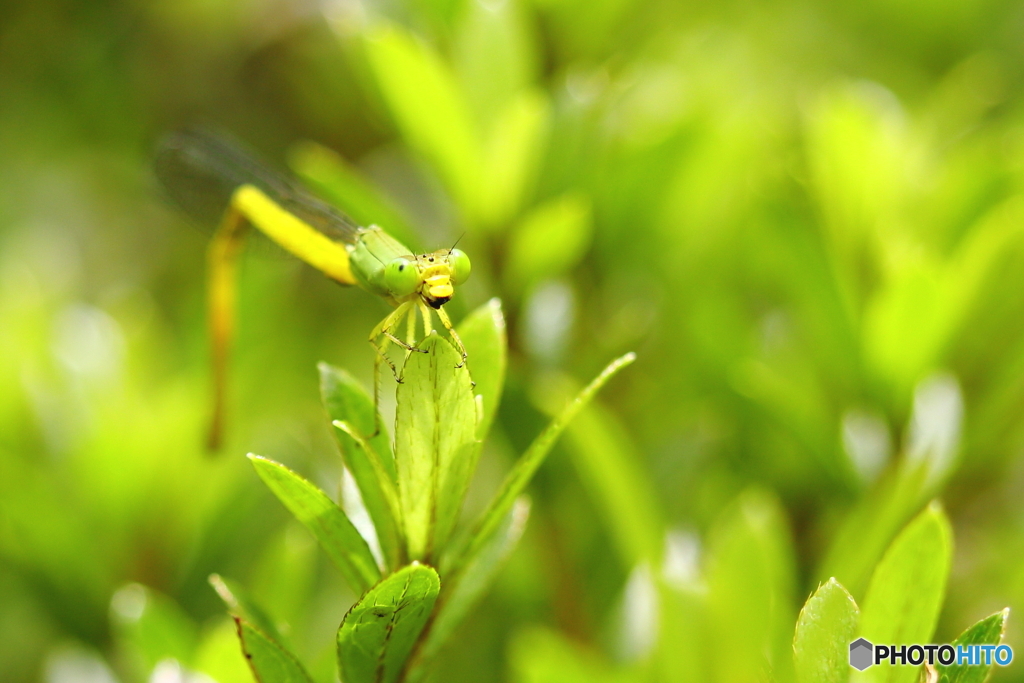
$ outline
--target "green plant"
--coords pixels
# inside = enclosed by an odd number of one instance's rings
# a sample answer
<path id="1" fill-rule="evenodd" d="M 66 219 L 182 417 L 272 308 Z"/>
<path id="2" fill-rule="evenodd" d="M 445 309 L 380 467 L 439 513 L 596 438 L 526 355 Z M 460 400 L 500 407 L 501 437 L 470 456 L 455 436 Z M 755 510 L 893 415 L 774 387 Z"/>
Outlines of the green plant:
<path id="1" fill-rule="evenodd" d="M 320 366 L 322 395 L 344 462 L 355 481 L 373 525 L 377 554 L 347 515 L 324 491 L 277 462 L 255 455 L 248 456 L 264 483 L 312 534 L 359 598 L 344 616 L 337 637 L 337 660 L 341 679 L 349 683 L 422 679 L 431 659 L 484 590 L 521 535 L 529 507 L 523 494 L 526 486 L 569 421 L 617 371 L 634 360 L 631 353 L 612 363 L 551 422 L 515 465 L 489 505 L 473 524 L 459 529 L 459 513 L 502 391 L 506 362 L 505 327 L 499 304 L 495 299 L 467 317 L 458 330 L 470 354 L 469 368 L 460 366 L 460 353 L 435 332 L 418 345 L 425 352 L 408 355 L 397 392 L 394 442 L 390 438 L 367 392 L 347 372 L 324 364 Z M 286 645 L 271 619 L 238 589 L 215 577 L 214 584 L 232 612 L 246 659 L 260 683 L 287 683 L 313 680 Z"/>
<path id="2" fill-rule="evenodd" d="M 584 377 L 629 348 L 644 351 L 628 376 L 575 418 L 531 484 L 530 524 L 492 585 L 441 648 L 439 619 L 418 651 L 444 683 L 728 682 L 799 676 L 791 642 L 802 601 L 820 586 L 832 609 L 847 609 L 836 579 L 866 614 L 873 575 L 896 536 L 936 498 L 956 528 L 956 552 L 934 638 L 942 643 L 1001 606 L 1024 606 L 1024 529 L 1020 515 L 1024 395 L 1024 185 L 1023 53 L 1019 48 L 1017 2 L 694 3 L 573 0 L 395 0 L 382 3 L 13 1 L 0 15 L 0 244 L 0 677 L 6 683 L 82 683 L 105 666 L 104 682 L 143 683 L 178 668 L 223 683 L 252 683 L 234 626 L 206 579 L 217 571 L 219 592 L 269 629 L 318 683 L 335 681 L 338 611 L 358 598 L 314 539 L 256 478 L 247 450 L 271 455 L 349 506 L 352 478 L 336 493 L 340 464 L 319 414 L 311 369 L 320 358 L 354 371 L 367 384 L 372 351 L 362 337 L 382 315 L 378 301 L 341 289 L 284 260 L 246 258 L 234 381 L 233 457 L 207 458 L 200 447 L 208 388 L 201 269 L 203 243 L 150 191 L 151 142 L 184 115 L 224 126 L 279 162 L 291 140 L 318 140 L 297 148 L 290 165 L 321 196 L 366 225 L 377 223 L 417 250 L 458 244 L 474 258 L 474 275 L 451 308 L 456 319 L 496 295 L 510 324 L 509 378 L 464 513 L 473 520 L 503 472 L 562 401 L 552 376 Z M 1024 682 L 1020 662 L 991 672 L 993 682 Z M 1006 643 L 1024 651 L 1024 628 L 1009 628 Z M 377 525 L 382 546 L 399 533 Z M 452 582 L 441 565 L 441 597 Z M 464 542 L 457 524 L 448 547 Z M 463 572 L 484 584 L 488 571 Z"/>
<path id="3" fill-rule="evenodd" d="M 859 603 L 835 577 L 824 582 L 810 595 L 797 616 L 793 612 L 791 562 L 776 502 L 760 491 L 747 491 L 724 513 L 709 538 L 705 566 L 691 577 L 670 576 L 663 572 L 646 575 L 655 587 L 656 607 L 648 619 L 661 623 L 657 639 L 635 660 L 617 664 L 551 630 L 534 628 L 520 634 L 512 646 L 514 681 L 637 683 L 655 681 L 663 683 L 701 682 L 738 683 L 910 683 L 920 678 L 927 683 L 982 683 L 994 668 L 991 664 L 970 666 L 890 666 L 884 662 L 860 672 L 850 667 L 850 644 L 861 636 L 876 644 L 926 644 L 935 642 L 936 621 L 945 596 L 952 552 L 952 531 L 939 503 L 930 503 L 900 531 L 873 570 L 866 594 Z M 972 644 L 998 645 L 1003 639 L 1009 609 L 1005 609 L 977 622 L 952 641 L 952 646 Z"/>
<path id="4" fill-rule="evenodd" d="M 908 524 L 892 543 L 873 573 L 862 608 L 834 577 L 820 586 L 804 605 L 798 619 L 793 644 L 797 683 L 843 683 L 849 680 L 860 682 L 911 683 L 919 677 L 919 668 L 910 666 L 891 666 L 884 662 L 852 676 L 848 659 L 849 645 L 856 638 L 863 637 L 874 643 L 923 644 L 931 642 L 942 603 L 952 555 L 952 532 L 943 510 L 934 502 Z M 1000 644 L 1008 615 L 1007 609 L 981 620 L 962 633 L 952 644 Z M 927 680 L 945 683 L 982 683 L 989 675 L 993 665 L 964 666 L 935 664 L 935 674 Z"/>

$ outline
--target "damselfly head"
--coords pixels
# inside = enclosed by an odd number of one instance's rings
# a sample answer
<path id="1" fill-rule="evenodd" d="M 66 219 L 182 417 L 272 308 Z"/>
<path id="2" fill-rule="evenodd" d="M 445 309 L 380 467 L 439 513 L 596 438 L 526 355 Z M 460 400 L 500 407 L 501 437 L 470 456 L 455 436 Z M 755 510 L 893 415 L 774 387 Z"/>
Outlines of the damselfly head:
<path id="1" fill-rule="evenodd" d="M 437 310 L 454 296 L 454 287 L 466 281 L 471 271 L 471 266 L 468 256 L 460 250 L 452 248 L 414 256 L 396 258 L 386 266 L 385 277 L 389 290 L 396 296 L 400 298 L 418 294 L 426 304 Z"/>

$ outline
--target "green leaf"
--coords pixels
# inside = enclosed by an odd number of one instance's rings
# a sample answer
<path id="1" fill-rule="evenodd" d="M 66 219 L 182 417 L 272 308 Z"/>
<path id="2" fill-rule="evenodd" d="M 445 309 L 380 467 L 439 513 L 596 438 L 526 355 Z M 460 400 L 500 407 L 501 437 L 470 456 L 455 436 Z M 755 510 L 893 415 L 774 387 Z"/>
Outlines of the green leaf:
<path id="1" fill-rule="evenodd" d="M 380 577 L 380 571 L 369 547 L 342 509 L 321 490 L 283 465 L 250 453 L 248 456 L 257 472 L 269 488 L 300 522 L 310 530 L 321 546 L 355 591 L 361 593 L 374 584 Z"/>
<path id="2" fill-rule="evenodd" d="M 475 216 L 482 154 L 475 126 L 462 92 L 448 67 L 434 51 L 403 29 L 393 25 L 383 25 L 369 32 L 366 43 L 369 64 L 385 101 L 406 141 L 434 164 L 460 206 L 470 216 Z"/>
<path id="3" fill-rule="evenodd" d="M 237 632 L 243 652 L 258 683 L 313 683 L 312 679 L 295 656 L 245 620 L 236 617 Z"/>
<path id="4" fill-rule="evenodd" d="M 834 576 L 856 597 L 863 598 L 873 570 L 895 536 L 924 502 L 927 467 L 904 461 L 900 468 L 883 479 L 872 493 L 867 496 L 850 512 L 833 540 L 819 577 Z"/>
<path id="5" fill-rule="evenodd" d="M 430 662 L 489 587 L 518 543 L 525 529 L 529 517 L 530 505 L 529 499 L 522 495 L 517 501 L 502 526 L 489 542 L 481 547 L 477 555 L 468 559 L 457 574 L 446 574 L 446 586 L 437 608 L 436 615 L 426 640 L 418 655 L 415 668 L 410 672 L 409 681 L 415 681 L 424 673 L 423 665 Z"/>
<path id="6" fill-rule="evenodd" d="M 464 550 L 456 554 L 457 560 L 452 564 L 456 569 L 469 558 L 475 557 L 498 529 L 511 510 L 516 499 L 521 495 L 559 437 L 567 426 L 602 387 L 620 370 L 635 361 L 635 353 L 628 353 L 612 362 L 563 409 L 560 413 L 531 444 L 506 477 L 501 487 L 488 507 L 478 520 Z"/>
<path id="7" fill-rule="evenodd" d="M 795 671 L 797 683 L 845 683 L 849 677 L 849 645 L 855 639 L 858 625 L 859 611 L 855 601 L 840 583 L 831 577 L 805 603 L 798 617 L 793 643 Z"/>
<path id="8" fill-rule="evenodd" d="M 530 23 L 523 21 L 522 7 L 516 3 L 505 3 L 486 6 L 480 3 L 469 3 L 456 39 L 454 59 L 464 91 L 482 131 L 484 172 L 481 177 L 480 219 L 487 228 L 502 228 L 519 209 L 525 190 L 535 177 L 550 107 L 546 95 L 539 89 L 532 87 L 535 71 L 533 38 Z"/>
<path id="9" fill-rule="evenodd" d="M 981 620 L 966 630 L 952 643 L 953 647 L 975 645 L 997 645 L 1002 641 L 1009 612 L 1008 608 Z M 936 667 L 940 675 L 939 683 L 984 683 L 994 665 L 956 665 L 944 666 L 940 664 Z"/>
<path id="10" fill-rule="evenodd" d="M 338 657 L 341 679 L 347 683 L 392 683 L 398 679 L 414 646 L 430 616 L 440 589 L 440 580 L 434 568 L 414 562 L 382 580 L 357 602 L 346 615 L 338 632 Z"/>
<path id="11" fill-rule="evenodd" d="M 809 119 L 806 141 L 812 191 L 822 213 L 829 254 L 833 261 L 850 312 L 867 289 L 862 279 L 862 260 L 878 225 L 889 217 L 907 184 L 906 163 L 913 156 L 906 150 L 907 142 L 899 110 L 868 87 L 853 85 L 825 93 Z"/>
<path id="12" fill-rule="evenodd" d="M 423 559 L 442 549 L 454 525 L 479 453 L 479 445 L 476 439 L 476 407 L 472 392 L 470 375 L 466 367 L 456 368 L 462 361 L 460 355 L 448 341 L 433 332 L 417 346 L 427 353 L 411 353 L 406 361 L 397 394 L 395 450 L 402 515 L 410 559 Z"/>
<path id="13" fill-rule="evenodd" d="M 706 577 L 708 596 L 708 613 L 713 636 L 711 653 L 722 681 L 744 681 L 759 680 L 766 658 L 778 681 L 791 679 L 792 655 L 790 634 L 793 622 L 792 611 L 794 584 L 793 553 L 783 510 L 773 495 L 753 488 L 744 492 L 718 519 L 708 536 Z"/>
<path id="14" fill-rule="evenodd" d="M 532 24 L 524 20 L 523 6 L 517 2 L 488 5 L 473 2 L 468 4 L 456 36 L 454 62 L 468 102 L 472 106 L 475 117 L 482 125 L 485 132 L 490 130 L 494 120 L 514 97 L 528 87 L 534 81 L 536 48 L 531 32 Z"/>
<path id="15" fill-rule="evenodd" d="M 395 529 L 398 558 L 405 558 L 405 552 L 403 536 L 401 505 L 396 485 L 390 478 L 368 440 L 350 424 L 336 419 L 332 424 L 340 433 L 353 440 L 366 456 L 366 458 L 375 474 L 389 518 L 396 520 Z"/>
<path id="16" fill-rule="evenodd" d="M 590 201 L 579 193 L 566 193 L 534 209 L 515 229 L 510 240 L 507 273 L 510 285 L 520 291 L 532 283 L 559 275 L 570 269 L 581 259 L 590 243 L 592 228 Z"/>
<path id="17" fill-rule="evenodd" d="M 467 361 L 472 380 L 476 385 L 473 390 L 482 404 L 482 415 L 477 428 L 477 438 L 482 441 L 488 433 L 500 402 L 507 366 L 507 333 L 500 300 L 495 298 L 478 308 L 464 319 L 458 327 L 458 332 L 467 349 L 469 357 Z"/>
<path id="18" fill-rule="evenodd" d="M 354 434 L 349 434 L 342 430 L 334 430 L 345 465 L 357 483 L 363 502 L 374 524 L 382 551 L 390 567 L 397 567 L 401 559 L 400 534 L 396 516 L 388 502 L 389 490 L 398 479 L 388 431 L 377 416 L 373 401 L 358 381 L 346 371 L 320 362 L 319 367 L 322 400 L 330 418 L 347 424 Z M 360 446 L 360 437 L 366 442 Z"/>
<path id="19" fill-rule="evenodd" d="M 322 362 L 318 364 L 322 402 L 331 419 L 346 422 L 367 438 L 393 482 L 396 478 L 394 460 L 391 449 L 390 439 L 385 426 L 378 422 L 372 397 L 366 392 L 360 382 L 345 370 Z M 362 452 L 348 436 L 338 435 L 346 465 L 352 471 L 354 477 L 369 470 L 369 465 L 358 457 Z M 376 477 L 371 472 L 368 481 L 375 481 Z M 362 482 L 357 478 L 362 493 Z M 367 487 L 367 492 L 372 492 L 373 487 Z"/>
<path id="20" fill-rule="evenodd" d="M 952 554 L 952 533 L 945 515 L 938 503 L 932 503 L 897 536 L 875 570 L 862 607 L 861 635 L 873 643 L 897 644 L 929 643 L 932 636 L 944 595 Z M 884 663 L 864 671 L 858 679 L 889 683 L 914 683 L 918 672 L 916 667 L 894 666 Z"/>
<path id="21" fill-rule="evenodd" d="M 416 235 L 399 209 L 357 170 L 333 150 L 313 142 L 304 142 L 293 146 L 290 156 L 290 164 L 303 179 L 326 200 L 342 209 L 360 225 L 378 225 L 384 227 L 386 231 L 407 246 L 415 247 Z"/>
<path id="22" fill-rule="evenodd" d="M 983 288 L 995 267 L 1005 262 L 1014 244 L 1020 242 L 1024 202 L 1016 197 L 996 206 L 972 226 L 947 260 L 927 259 L 922 255 L 904 264 L 890 276 L 885 284 L 871 299 L 865 317 L 865 353 L 868 359 L 906 394 L 922 375 L 937 365 L 952 336 L 957 334 L 971 308 L 981 306 L 988 298 Z"/>
<path id="23" fill-rule="evenodd" d="M 495 123 L 487 143 L 485 159 L 486 166 L 485 183 L 482 189 L 483 197 L 480 208 L 482 221 L 489 227 L 501 227 L 518 211 L 527 192 L 535 179 L 548 128 L 550 113 L 550 102 L 543 92 L 531 89 L 523 92 L 509 103 Z"/>

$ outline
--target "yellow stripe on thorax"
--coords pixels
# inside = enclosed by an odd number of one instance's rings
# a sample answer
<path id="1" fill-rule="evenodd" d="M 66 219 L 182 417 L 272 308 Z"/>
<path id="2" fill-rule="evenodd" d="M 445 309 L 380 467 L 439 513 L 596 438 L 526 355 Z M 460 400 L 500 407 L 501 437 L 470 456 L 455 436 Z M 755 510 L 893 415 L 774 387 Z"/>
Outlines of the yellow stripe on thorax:
<path id="1" fill-rule="evenodd" d="M 351 270 L 348 251 L 345 246 L 333 241 L 280 206 L 258 188 L 251 185 L 242 185 L 233 194 L 233 204 L 251 223 L 283 248 L 333 279 L 344 284 L 357 284 Z"/>

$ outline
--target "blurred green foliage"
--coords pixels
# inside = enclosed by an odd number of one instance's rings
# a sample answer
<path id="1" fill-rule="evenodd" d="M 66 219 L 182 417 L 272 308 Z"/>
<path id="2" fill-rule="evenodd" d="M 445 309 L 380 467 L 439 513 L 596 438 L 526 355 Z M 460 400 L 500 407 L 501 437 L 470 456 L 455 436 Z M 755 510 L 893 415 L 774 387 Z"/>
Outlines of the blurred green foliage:
<path id="1" fill-rule="evenodd" d="M 450 307 L 456 320 L 496 295 L 504 301 L 511 347 L 508 384 L 464 512 L 479 514 L 515 457 L 585 379 L 624 351 L 637 350 L 638 362 L 573 425 L 533 482 L 531 522 L 493 589 L 439 655 L 440 681 L 749 681 L 753 662 L 715 649 L 728 637 L 778 664 L 787 660 L 800 604 L 831 576 L 871 610 L 875 567 L 902 528 L 937 496 L 956 530 L 945 600 L 933 606 L 940 643 L 1005 606 L 1024 608 L 1024 458 L 1024 186 L 1022 6 L 1009 0 L 725 3 L 555 0 L 6 1 L 0 10 L 0 670 L 4 681 L 184 681 L 186 664 L 222 683 L 248 680 L 234 631 L 206 577 L 222 572 L 256 594 L 316 681 L 332 680 L 334 633 L 354 597 L 328 560 L 260 483 L 242 453 L 272 453 L 334 496 L 345 486 L 318 400 L 315 364 L 322 359 L 369 380 L 373 354 L 364 337 L 384 312 L 380 302 L 285 259 L 255 255 L 244 263 L 227 453 L 212 459 L 201 448 L 208 382 L 202 291 L 205 239 L 162 200 L 149 171 L 152 144 L 164 130 L 196 121 L 224 127 L 283 163 L 362 222 L 377 221 L 418 249 L 458 244 L 473 257 L 474 275 Z M 1022 628 L 1010 618 L 1006 640 L 1024 653 Z M 995 681 L 1024 680 L 1018 666 L 994 672 Z"/>

